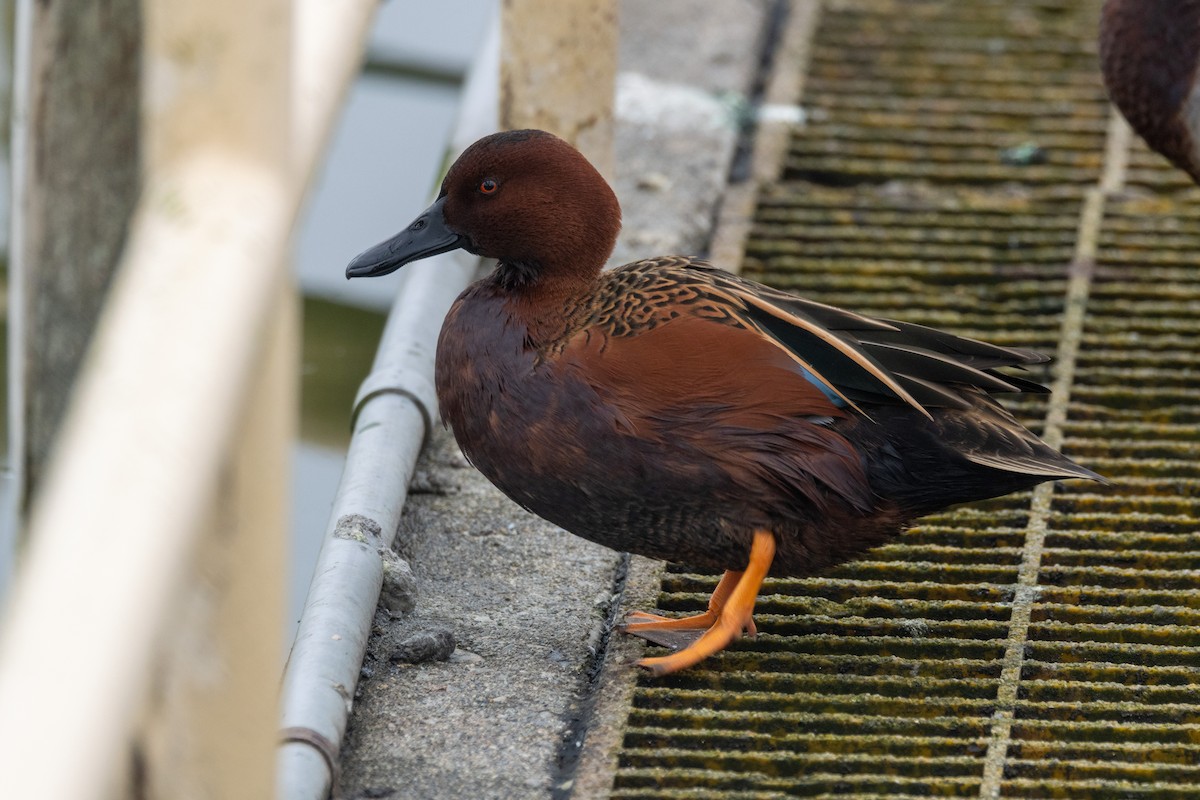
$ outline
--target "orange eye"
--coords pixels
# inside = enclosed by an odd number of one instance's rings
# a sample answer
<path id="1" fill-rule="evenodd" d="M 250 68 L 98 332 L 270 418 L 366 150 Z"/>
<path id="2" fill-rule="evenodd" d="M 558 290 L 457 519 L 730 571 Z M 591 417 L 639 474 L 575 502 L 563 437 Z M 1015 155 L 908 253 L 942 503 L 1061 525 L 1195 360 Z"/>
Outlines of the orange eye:
<path id="1" fill-rule="evenodd" d="M 498 183 L 494 180 L 489 178 L 490 179 L 484 179 L 479 186 L 480 193 L 485 194 L 491 194 L 497 191 L 498 187 Z"/>

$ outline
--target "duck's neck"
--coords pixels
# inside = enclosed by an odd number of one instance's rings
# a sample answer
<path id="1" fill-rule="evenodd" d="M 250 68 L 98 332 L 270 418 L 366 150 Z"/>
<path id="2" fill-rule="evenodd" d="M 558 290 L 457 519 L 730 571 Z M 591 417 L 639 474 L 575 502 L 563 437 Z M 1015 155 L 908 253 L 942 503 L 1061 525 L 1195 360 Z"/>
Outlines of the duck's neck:
<path id="1" fill-rule="evenodd" d="M 585 315 L 588 299 L 593 293 L 602 265 L 597 265 L 592 269 L 580 269 L 577 265 L 570 269 L 556 269 L 517 263 L 500 262 L 489 279 L 495 289 L 506 297 L 506 307 L 527 328 L 530 345 L 542 347 L 566 335 L 578 325 L 581 317 Z"/>

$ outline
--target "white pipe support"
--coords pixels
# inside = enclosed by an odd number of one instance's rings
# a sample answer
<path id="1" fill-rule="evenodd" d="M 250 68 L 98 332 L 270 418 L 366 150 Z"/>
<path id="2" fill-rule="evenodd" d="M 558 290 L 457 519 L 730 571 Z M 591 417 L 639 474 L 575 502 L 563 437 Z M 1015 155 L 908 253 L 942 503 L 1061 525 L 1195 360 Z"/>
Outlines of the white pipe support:
<path id="1" fill-rule="evenodd" d="M 402 365 L 397 368 L 384 368 L 373 371 L 360 387 L 356 397 L 351 415 L 352 426 L 356 427 L 359 414 L 363 406 L 380 394 L 393 394 L 406 398 L 416 405 L 422 417 L 425 439 L 431 434 L 438 407 L 435 387 L 429 376 L 420 367 L 424 365 L 410 363 Z"/>
<path id="2" fill-rule="evenodd" d="M 294 94 L 296 138 L 288 170 L 279 171 L 254 130 L 240 141 L 225 122 L 237 109 L 205 116 L 209 94 L 179 112 L 218 123 L 211 141 L 174 113 L 210 84 L 246 85 L 246 59 L 255 64 L 260 40 L 240 50 L 200 49 L 217 71 L 191 83 L 172 58 L 185 50 L 176 40 L 168 56 L 155 49 L 148 74 L 149 174 L 123 260 L 89 358 L 77 381 L 76 397 L 30 523 L 30 544 L 0 632 L 0 796 L 71 800 L 104 797 L 127 759 L 126 747 L 153 677 L 152 662 L 220 473 L 279 290 L 287 244 L 302 193 L 330 129 L 345 86 L 361 62 L 362 42 L 376 4 L 370 0 L 298 0 Z M 47 659 L 49 637 L 68 639 L 85 660 Z M 153 8 L 155 25 L 186 25 L 194 6 L 162 14 L 166 2 Z"/>

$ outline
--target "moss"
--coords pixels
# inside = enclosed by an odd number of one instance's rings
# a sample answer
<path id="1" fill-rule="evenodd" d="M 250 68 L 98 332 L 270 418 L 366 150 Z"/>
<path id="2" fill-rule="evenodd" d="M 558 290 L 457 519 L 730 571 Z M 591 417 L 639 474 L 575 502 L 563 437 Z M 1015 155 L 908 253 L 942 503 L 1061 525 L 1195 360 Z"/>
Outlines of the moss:
<path id="1" fill-rule="evenodd" d="M 984 763 L 1002 797 L 1186 797 L 1200 778 L 1200 707 L 1192 699 L 1200 674 L 1200 392 L 1196 384 L 1200 330 L 1200 193 L 1135 148 L 1130 179 L 1143 190 L 1107 198 L 1095 256 L 1077 242 L 1085 192 L 1100 179 L 1108 111 L 1095 71 L 1093 28 L 1100 3 L 901 3 L 848 0 L 824 8 L 805 85 L 809 123 L 790 138 L 780 179 L 763 188 L 747 245 L 743 273 L 819 301 L 940 327 L 1003 344 L 1053 352 L 1077 353 L 1077 361 L 1030 373 L 1037 380 L 1073 378 L 1053 414 L 1042 396 L 1004 401 L 1033 428 L 1063 434 L 1066 451 L 1111 479 L 1111 486 L 1066 482 L 1033 504 L 1028 493 L 932 515 L 911 533 L 821 577 L 768 580 L 756 610 L 761 633 L 681 675 L 638 683 L 617 794 L 697 791 L 699 796 L 909 796 L 980 795 Z M 680 569 L 666 574 L 660 604 L 680 614 L 702 609 L 716 580 Z M 1000 152 L 1028 141 L 1039 149 L 1045 163 L 1003 164 Z M 1028 584 L 1022 597 L 1029 625 L 1013 611 L 1019 574 Z M 993 724 L 996 711 L 1012 715 L 1012 728 Z"/>

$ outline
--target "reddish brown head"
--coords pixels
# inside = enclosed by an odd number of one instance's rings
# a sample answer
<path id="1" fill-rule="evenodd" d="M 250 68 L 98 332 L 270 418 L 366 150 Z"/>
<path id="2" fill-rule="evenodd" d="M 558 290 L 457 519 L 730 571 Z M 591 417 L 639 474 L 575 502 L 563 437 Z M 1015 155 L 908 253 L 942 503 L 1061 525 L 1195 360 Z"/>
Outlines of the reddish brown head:
<path id="1" fill-rule="evenodd" d="M 384 275 L 414 260 L 460 247 L 479 255 L 496 258 L 506 265 L 515 284 L 535 283 L 549 276 L 589 279 L 599 272 L 613 249 L 620 226 L 620 208 L 614 193 L 600 174 L 574 147 L 552 135 L 535 129 L 497 133 L 473 143 L 452 166 L 444 179 L 438 199 L 402 233 L 358 256 L 347 269 L 347 277 Z"/>

